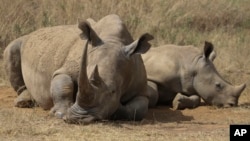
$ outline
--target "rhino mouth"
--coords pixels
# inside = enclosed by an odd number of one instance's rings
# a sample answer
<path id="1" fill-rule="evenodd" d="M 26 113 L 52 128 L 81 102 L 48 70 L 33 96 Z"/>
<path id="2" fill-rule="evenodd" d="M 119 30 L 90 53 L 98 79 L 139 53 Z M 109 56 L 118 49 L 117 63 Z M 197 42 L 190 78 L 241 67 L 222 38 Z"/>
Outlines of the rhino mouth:
<path id="1" fill-rule="evenodd" d="M 224 108 L 237 107 L 238 105 L 239 104 L 230 103 L 228 104 L 223 105 L 223 109 Z"/>
<path id="2" fill-rule="evenodd" d="M 238 106 L 238 102 L 237 101 L 239 100 L 234 100 L 236 101 L 233 101 L 225 103 L 215 102 L 213 102 L 209 105 L 215 106 L 219 108 L 226 108 L 237 107 Z"/>
<path id="3" fill-rule="evenodd" d="M 88 110 L 82 108 L 76 104 L 75 104 L 70 108 L 69 108 L 67 113 L 65 117 L 63 118 L 66 123 L 75 124 L 86 124 L 91 123 L 91 122 L 96 120 L 97 118 L 91 114 L 90 114 Z"/>
<path id="4" fill-rule="evenodd" d="M 211 104 L 219 108 L 226 108 L 237 107 L 237 104 L 235 103 L 230 103 L 226 104 Z"/>

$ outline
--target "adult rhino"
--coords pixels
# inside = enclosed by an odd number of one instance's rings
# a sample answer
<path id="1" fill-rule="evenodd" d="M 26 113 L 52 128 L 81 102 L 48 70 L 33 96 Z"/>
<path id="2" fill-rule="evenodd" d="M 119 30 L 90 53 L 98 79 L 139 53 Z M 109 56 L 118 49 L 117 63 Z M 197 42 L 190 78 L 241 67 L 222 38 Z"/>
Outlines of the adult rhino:
<path id="1" fill-rule="evenodd" d="M 138 40 L 133 41 L 132 37 L 123 23 L 117 15 L 108 15 L 96 23 L 92 28 L 87 21 L 78 23 L 79 30 L 76 25 L 51 27 L 38 30 L 30 34 L 15 40 L 8 45 L 4 52 L 5 66 L 11 84 L 18 96 L 14 103 L 18 107 L 31 107 L 33 100 L 44 109 L 50 109 L 50 113 L 69 122 L 77 123 L 79 122 L 88 123 L 94 120 L 109 119 L 141 120 L 147 112 L 148 108 L 147 88 L 147 84 L 145 68 L 140 54 L 146 52 L 150 47 L 148 41 L 154 38 L 148 34 L 142 35 Z M 81 40 L 80 36 L 85 40 Z"/>
<path id="2" fill-rule="evenodd" d="M 229 107 L 237 105 L 239 96 L 244 89 L 246 85 L 244 84 L 237 86 L 233 86 L 228 82 L 223 79 L 216 69 L 212 61 L 213 61 L 216 55 L 213 49 L 213 43 L 205 42 L 204 50 L 202 51 L 195 47 L 191 46 L 186 46 L 166 45 L 150 49 L 146 54 L 142 55 L 143 60 L 146 68 L 148 80 L 148 88 L 150 96 L 150 106 L 154 106 L 158 103 L 173 104 L 173 109 L 196 108 L 200 103 L 200 97 L 208 104 L 217 106 L 222 107 Z"/>

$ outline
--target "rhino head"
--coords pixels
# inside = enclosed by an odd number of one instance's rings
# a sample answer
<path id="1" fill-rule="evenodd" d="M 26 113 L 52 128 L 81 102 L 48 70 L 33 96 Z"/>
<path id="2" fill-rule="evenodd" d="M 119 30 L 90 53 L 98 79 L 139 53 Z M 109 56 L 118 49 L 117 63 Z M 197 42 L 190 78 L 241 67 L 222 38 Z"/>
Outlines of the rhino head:
<path id="1" fill-rule="evenodd" d="M 207 104 L 214 105 L 220 107 L 228 107 L 237 106 L 238 102 L 238 99 L 245 88 L 247 84 L 243 84 L 238 86 L 234 86 L 228 82 L 223 79 L 216 69 L 212 61 L 214 60 L 215 56 L 215 54 L 213 50 L 213 44 L 209 43 L 210 42 L 205 42 L 204 50 L 203 54 L 195 58 L 194 65 L 193 76 L 194 74 L 193 81 L 193 85 L 194 89 L 198 95 L 202 97 L 202 98 Z"/>
<path id="2" fill-rule="evenodd" d="M 66 122 L 73 123 L 87 123 L 93 121 L 93 120 L 106 119 L 114 113 L 118 109 L 122 95 L 126 88 L 124 83 L 130 83 L 126 80 L 133 78 L 133 71 L 137 71 L 131 69 L 131 62 L 136 61 L 131 59 L 138 54 L 144 53 L 152 46 L 147 42 L 152 39 L 152 35 L 146 34 L 142 35 L 139 39 L 134 41 L 128 45 L 124 45 L 123 43 L 116 39 L 116 37 L 109 40 L 105 39 L 101 39 L 87 21 L 79 23 L 79 27 L 82 31 L 81 37 L 88 40 L 87 41 L 84 48 L 80 66 L 79 76 L 78 83 L 78 90 L 75 103 L 69 109 L 67 114 L 64 118 Z M 146 75 L 145 77 L 145 83 L 146 81 Z"/>

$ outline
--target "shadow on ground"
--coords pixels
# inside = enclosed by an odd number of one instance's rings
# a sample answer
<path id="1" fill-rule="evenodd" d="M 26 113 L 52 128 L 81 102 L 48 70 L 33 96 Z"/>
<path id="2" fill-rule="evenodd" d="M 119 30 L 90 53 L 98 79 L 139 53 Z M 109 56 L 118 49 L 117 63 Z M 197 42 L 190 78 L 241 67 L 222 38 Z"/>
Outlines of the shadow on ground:
<path id="1" fill-rule="evenodd" d="M 149 110 L 149 111 L 145 119 L 146 120 L 157 122 L 165 123 L 176 122 L 186 121 L 190 121 L 194 119 L 192 116 L 189 116 L 183 115 L 182 111 L 178 110 L 173 110 L 169 107 L 165 106 L 159 106 L 157 107 Z"/>
<path id="2" fill-rule="evenodd" d="M 194 120 L 193 116 L 189 116 L 183 115 L 182 111 L 180 110 L 174 110 L 167 106 L 157 106 L 157 107 L 149 109 L 149 111 L 145 118 L 141 121 L 105 121 L 101 121 L 102 124 L 110 126 L 111 125 L 117 127 L 125 127 L 124 124 L 129 125 L 139 126 L 144 125 L 149 125 L 157 123 L 180 123 L 184 121 L 189 121 Z"/>

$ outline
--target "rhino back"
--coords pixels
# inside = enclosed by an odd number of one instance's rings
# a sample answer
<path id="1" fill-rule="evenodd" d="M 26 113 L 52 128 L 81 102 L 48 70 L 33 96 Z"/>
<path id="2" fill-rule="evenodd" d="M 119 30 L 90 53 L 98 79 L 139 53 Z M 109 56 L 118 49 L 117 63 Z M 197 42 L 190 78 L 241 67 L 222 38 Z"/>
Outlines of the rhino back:
<path id="1" fill-rule="evenodd" d="M 52 100 L 50 94 L 50 82 L 52 78 L 54 72 L 59 69 L 62 68 L 71 75 L 76 75 L 77 69 L 78 71 L 79 66 L 78 66 L 81 54 L 81 50 L 82 46 L 80 45 L 82 42 L 79 38 L 79 32 L 76 26 L 60 26 L 54 27 L 41 29 L 30 34 L 28 38 L 22 47 L 21 51 L 22 65 L 22 71 L 24 79 L 26 86 L 30 92 L 33 97 L 40 106 L 46 109 L 51 108 L 52 104 Z"/>
<path id="2" fill-rule="evenodd" d="M 199 50 L 196 48 L 192 46 L 183 46 L 169 45 L 165 45 L 159 47 L 151 48 L 148 53 L 142 55 L 144 63 L 146 68 L 148 80 L 155 82 L 165 91 L 167 90 L 171 92 L 181 92 L 182 90 L 182 80 L 184 75 L 190 71 L 190 65 L 192 62 L 195 56 L 199 55 Z"/>

